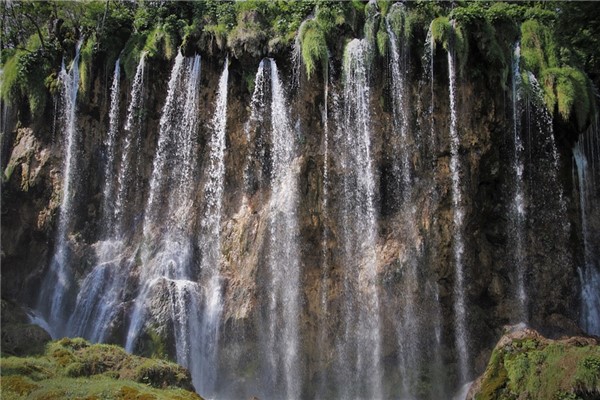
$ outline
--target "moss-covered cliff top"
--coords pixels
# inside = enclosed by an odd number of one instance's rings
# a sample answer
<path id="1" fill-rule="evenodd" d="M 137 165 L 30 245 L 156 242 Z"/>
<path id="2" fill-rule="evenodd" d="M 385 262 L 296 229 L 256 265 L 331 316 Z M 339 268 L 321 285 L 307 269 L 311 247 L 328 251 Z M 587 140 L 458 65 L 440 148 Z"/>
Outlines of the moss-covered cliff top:
<path id="1" fill-rule="evenodd" d="M 600 10 L 591 2 L 574 2 L 414 1 L 397 3 L 390 1 L 332 1 L 316 0 L 294 1 L 225 1 L 207 0 L 195 2 L 141 1 L 33 2 L 29 1 L 5 2 L 1 5 L 3 19 L 2 64 L 2 100 L 29 109 L 33 116 L 40 116 L 47 106 L 48 95 L 55 93 L 61 62 L 69 63 L 73 58 L 77 44 L 81 45 L 80 70 L 80 98 L 83 102 L 89 93 L 93 77 L 111 70 L 119 55 L 127 77 L 132 78 L 137 62 L 144 52 L 149 59 L 171 60 L 180 49 L 185 54 L 222 57 L 226 54 L 249 65 L 256 65 L 260 57 L 271 56 L 291 60 L 294 53 L 301 58 L 309 77 L 326 69 L 329 61 L 342 58 L 344 44 L 356 37 L 367 37 L 372 43 L 376 58 L 388 56 L 388 23 L 398 38 L 410 40 L 419 60 L 425 50 L 424 44 L 427 36 L 447 50 L 456 51 L 463 77 L 487 78 L 494 87 L 506 87 L 514 43 L 521 40 L 523 66 L 536 75 L 544 92 L 544 99 L 550 111 L 557 112 L 565 120 L 573 119 L 581 130 L 589 122 L 593 99 L 590 82 L 599 83 L 600 63 L 596 54 L 600 39 Z"/>
<path id="2" fill-rule="evenodd" d="M 144 358 L 127 354 L 123 349 L 117 346 L 100 344 L 92 345 L 82 339 L 65 339 L 48 343 L 44 354 L 30 357 L 0 357 L 0 379 L 1 397 L 6 400 L 26 398 L 35 399 L 152 399 L 202 400 L 194 391 L 189 372 L 176 364 L 161 360 Z"/>

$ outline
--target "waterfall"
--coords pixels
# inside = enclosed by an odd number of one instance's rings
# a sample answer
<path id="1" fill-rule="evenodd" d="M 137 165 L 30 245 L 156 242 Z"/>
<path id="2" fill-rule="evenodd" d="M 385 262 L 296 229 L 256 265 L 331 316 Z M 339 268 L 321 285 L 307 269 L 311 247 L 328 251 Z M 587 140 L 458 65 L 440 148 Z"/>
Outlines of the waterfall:
<path id="1" fill-rule="evenodd" d="M 111 323 L 119 311 L 128 273 L 133 262 L 131 255 L 127 251 L 122 233 L 123 204 L 127 187 L 124 187 L 126 177 L 130 179 L 131 164 L 129 160 L 133 135 L 131 131 L 133 108 L 139 113 L 139 108 L 144 60 L 142 55 L 132 87 L 132 97 L 126 121 L 126 131 L 117 179 L 114 178 L 115 162 L 117 151 L 119 124 L 119 115 L 120 71 L 119 60 L 116 62 L 111 89 L 109 115 L 109 126 L 107 134 L 107 153 L 104 178 L 103 202 L 104 222 L 101 228 L 104 239 L 94 245 L 97 263 L 92 270 L 83 280 L 77 297 L 74 311 L 68 322 L 68 332 L 70 336 L 81 336 L 93 342 L 104 342 L 112 331 Z"/>
<path id="2" fill-rule="evenodd" d="M 524 148 L 521 136 L 521 116 L 522 112 L 520 58 L 520 44 L 516 43 L 513 54 L 512 77 L 512 106 L 513 128 L 513 157 L 511 165 L 513 176 L 512 200 L 510 208 L 510 223 L 509 227 L 510 239 L 510 247 L 513 251 L 513 259 L 516 276 L 516 291 L 519 308 L 516 322 L 528 322 L 528 299 L 525 281 L 525 275 L 527 268 L 527 262 L 524 247 L 525 243 L 526 203 L 524 181 Z"/>
<path id="3" fill-rule="evenodd" d="M 448 59 L 450 116 L 450 169 L 452 180 L 453 228 L 453 241 L 452 245 L 455 265 L 454 292 L 455 336 L 460 382 L 466 382 L 469 372 L 469 355 L 467 345 L 469 341 L 468 337 L 466 315 L 465 282 L 465 274 L 463 261 L 464 249 L 464 208 L 462 196 L 461 178 L 460 147 L 460 139 L 457 126 L 456 83 L 455 54 L 451 48 L 447 55 Z"/>
<path id="4" fill-rule="evenodd" d="M 244 190 L 245 196 L 253 194 L 258 188 L 258 184 L 262 182 L 263 168 L 254 165 L 266 157 L 263 133 L 260 127 L 264 122 L 266 111 L 266 98 L 268 90 L 265 71 L 265 60 L 260 62 L 255 78 L 255 83 L 251 103 L 251 109 L 250 116 L 244 127 L 247 145 L 249 150 L 247 151 L 244 172 Z M 256 137 L 251 136 L 254 133 Z M 248 201 L 245 197 L 244 201 Z"/>
<path id="5" fill-rule="evenodd" d="M 176 156 L 180 153 L 175 154 L 174 142 L 181 132 L 178 128 L 180 127 L 181 109 L 177 107 L 181 94 L 181 89 L 180 85 L 183 80 L 181 76 L 185 74 L 184 67 L 184 58 L 180 51 L 175 59 L 168 86 L 168 90 L 160 121 L 158 142 L 156 153 L 153 164 L 149 193 L 145 211 L 144 228 L 144 237 L 153 236 L 151 230 L 156 228 L 160 214 L 164 207 L 162 203 L 166 197 L 172 198 L 173 192 L 170 197 L 166 195 L 166 187 L 171 179 L 177 181 L 178 179 L 170 174 L 166 174 L 164 170 L 174 171 L 176 176 L 175 168 L 168 168 L 176 165 L 171 154 Z M 161 224 L 166 224 L 172 221 L 165 221 L 160 217 Z M 179 164 L 176 169 L 179 170 Z"/>
<path id="6" fill-rule="evenodd" d="M 408 81 L 409 51 L 410 45 L 405 33 L 405 8 L 399 4 L 394 4 L 386 18 L 386 30 L 389 36 L 390 50 L 391 91 L 392 99 L 394 141 L 393 154 L 397 156 L 394 165 L 394 176 L 398 183 L 397 187 L 402 219 L 399 235 L 404 246 L 399 255 L 403 270 L 403 281 L 401 291 L 401 299 L 402 311 L 397 323 L 399 370 L 402 382 L 402 399 L 414 398 L 417 388 L 417 380 L 423 356 L 420 352 L 420 341 L 421 335 L 418 317 L 419 300 L 417 296 L 421 291 L 419 279 L 419 239 L 416 203 L 413 199 L 413 176 L 411 158 L 418 149 L 413 144 L 413 138 L 410 129 L 410 114 Z"/>
<path id="7" fill-rule="evenodd" d="M 334 283 L 331 276 L 330 247 L 331 232 L 329 227 L 331 222 L 330 211 L 330 149 L 331 135 L 334 130 L 331 125 L 338 123 L 337 118 L 339 114 L 339 97 L 337 91 L 332 90 L 332 66 L 329 62 L 324 72 L 324 102 L 321 115 L 322 119 L 323 131 L 322 151 L 323 156 L 322 188 L 320 205 L 321 215 L 321 269 L 319 302 L 320 310 L 317 345 L 319 350 L 320 357 L 318 365 L 322 372 L 318 379 L 317 398 L 327 397 L 327 393 L 329 380 L 328 367 L 329 360 L 328 355 L 331 331 L 330 298 L 330 292 Z M 330 114 L 329 105 L 330 100 L 334 111 Z"/>
<path id="8" fill-rule="evenodd" d="M 272 375 L 275 385 L 284 384 L 284 398 L 291 399 L 300 397 L 301 377 L 299 366 L 299 334 L 298 329 L 300 309 L 299 298 L 299 285 L 300 267 L 297 240 L 298 233 L 297 218 L 297 179 L 299 164 L 295 162 L 295 143 L 296 139 L 289 120 L 287 102 L 275 61 L 271 59 L 266 59 L 270 69 L 271 97 L 270 101 L 271 113 L 271 197 L 269 203 L 269 241 L 268 262 L 270 281 L 268 285 L 269 296 L 268 333 L 267 347 L 265 351 L 269 360 Z"/>
<path id="9" fill-rule="evenodd" d="M 208 181 L 205 188 L 205 198 L 206 208 L 201 222 L 202 226 L 200 244 L 202 259 L 201 267 L 202 281 L 208 282 L 205 288 L 204 311 L 199 340 L 201 344 L 201 355 L 192 359 L 197 365 L 191 370 L 195 373 L 193 377 L 195 386 L 204 394 L 210 396 L 214 394 L 216 381 L 218 340 L 221 315 L 223 307 L 221 276 L 220 272 L 221 252 L 221 235 L 222 203 L 225 175 L 225 153 L 227 121 L 228 59 L 225 59 L 224 68 L 219 81 L 216 104 L 216 108 L 211 124 L 212 134 L 209 146 L 210 150 L 208 176 Z"/>
<path id="10" fill-rule="evenodd" d="M 105 225 L 102 230 L 107 231 L 107 227 L 112 227 L 114 224 L 114 206 L 115 200 L 114 195 L 116 182 L 113 178 L 114 172 L 114 164 L 116 149 L 117 136 L 119 129 L 120 81 L 120 59 L 116 59 L 111 88 L 109 115 L 109 127 L 107 136 L 106 155 L 105 159 L 104 178 L 103 203 L 102 209 L 103 211 L 103 218 Z"/>
<path id="11" fill-rule="evenodd" d="M 429 80 L 430 92 L 430 102 L 428 112 L 430 125 L 429 136 L 429 143 L 432 154 L 435 154 L 437 145 L 434 114 L 435 99 L 434 80 L 434 65 L 435 45 L 435 41 L 433 37 L 432 31 L 430 26 L 427 32 L 423 57 L 423 65 L 429 67 L 424 69 L 424 78 Z"/>
<path id="12" fill-rule="evenodd" d="M 595 174 L 594 164 L 598 162 L 597 156 L 594 152 L 599 144 L 597 122 L 581 135 L 573 150 L 573 155 L 577 172 L 580 205 L 581 223 L 584 248 L 584 263 L 578 270 L 581 283 L 581 325 L 583 330 L 589 334 L 600 335 L 600 276 L 598 236 L 600 225 L 599 220 L 600 210 L 596 204 L 598 185 L 597 178 Z"/>
<path id="13" fill-rule="evenodd" d="M 79 63 L 80 49 L 83 41 L 81 38 L 76 47 L 75 57 L 68 73 L 63 60 L 59 77 L 61 84 L 61 114 L 60 118 L 61 126 L 65 134 L 65 154 L 63 165 L 62 193 L 58 219 L 57 240 L 47 275 L 43 281 L 38 305 L 52 329 L 51 335 L 56 338 L 62 336 L 66 317 L 67 306 L 66 301 L 73 284 L 73 278 L 69 269 L 69 240 L 68 235 L 71 228 L 72 218 L 75 214 L 77 187 L 80 180 L 79 171 L 80 136 L 77 127 L 76 107 L 79 84 Z"/>
<path id="14" fill-rule="evenodd" d="M 141 119 L 143 103 L 145 58 L 146 54 L 142 53 L 136 69 L 132 85 L 129 103 L 124 128 L 125 133 L 124 135 L 117 179 L 117 185 L 118 191 L 116 197 L 113 218 L 115 222 L 114 228 L 114 233 L 116 237 L 122 237 L 127 226 L 126 219 L 130 198 L 129 194 L 131 191 L 138 167 L 134 155 L 141 143 Z"/>
<path id="15" fill-rule="evenodd" d="M 184 58 L 180 52 L 176 57 L 169 82 L 167 96 L 161 115 L 157 148 L 154 161 L 143 229 L 144 242 L 140 251 L 141 263 L 140 279 L 141 287 L 135 300 L 125 344 L 126 349 L 131 352 L 135 350 L 138 337 L 142 332 L 149 316 L 155 317 L 152 307 L 160 306 L 151 300 L 161 298 L 167 302 L 161 308 L 167 307 L 173 326 L 177 356 L 177 362 L 187 367 L 193 365 L 192 357 L 200 352 L 200 343 L 189 339 L 199 336 L 200 300 L 202 291 L 196 280 L 197 276 L 193 263 L 193 216 L 190 209 L 195 195 L 196 166 L 196 140 L 198 120 L 198 105 L 200 66 L 200 56 Z"/>
<path id="16" fill-rule="evenodd" d="M 397 152 L 400 158 L 399 172 L 400 176 L 400 190 L 403 204 L 411 200 L 412 176 L 410 158 L 412 154 L 409 134 L 408 83 L 408 78 L 407 74 L 408 66 L 408 56 L 409 44 L 403 32 L 401 30 L 401 36 L 397 37 L 395 30 L 391 26 L 390 19 L 398 14 L 402 16 L 397 18 L 403 18 L 403 7 L 395 4 L 386 18 L 386 30 L 389 36 L 390 50 L 390 61 L 394 130 L 398 133 L 400 145 Z M 404 30 L 404 22 L 403 20 L 399 29 Z"/>
<path id="17" fill-rule="evenodd" d="M 344 57 L 343 98 L 342 123 L 338 126 L 337 137 L 339 144 L 340 162 L 343 173 L 343 186 L 341 216 L 343 243 L 342 265 L 344 265 L 343 278 L 343 330 L 337 339 L 335 367 L 339 398 L 383 398 L 382 383 L 380 313 L 379 290 L 377 282 L 377 256 L 376 251 L 377 225 L 374 201 L 376 187 L 371 155 L 370 100 L 369 76 L 367 66 L 369 47 L 366 40 L 353 39 L 346 47 Z"/>

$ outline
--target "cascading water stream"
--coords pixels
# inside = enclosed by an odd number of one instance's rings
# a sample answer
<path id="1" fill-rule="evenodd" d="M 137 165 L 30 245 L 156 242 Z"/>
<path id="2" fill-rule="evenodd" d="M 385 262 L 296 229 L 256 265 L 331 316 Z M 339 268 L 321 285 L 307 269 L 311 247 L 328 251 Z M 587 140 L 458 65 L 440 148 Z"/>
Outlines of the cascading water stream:
<path id="1" fill-rule="evenodd" d="M 184 58 L 180 51 L 175 59 L 168 86 L 168 91 L 160 120 L 159 135 L 156 153 L 153 164 L 150 186 L 144 219 L 144 237 L 150 237 L 154 235 L 153 230 L 157 229 L 159 219 L 163 224 L 167 224 L 160 215 L 164 205 L 163 203 L 165 198 L 172 198 L 164 193 L 169 180 L 164 172 L 169 167 L 174 166 L 174 161 L 170 157 L 173 153 L 172 147 L 178 136 L 181 132 L 179 131 L 180 121 L 180 110 L 177 106 L 181 92 L 180 84 L 184 73 Z"/>
<path id="2" fill-rule="evenodd" d="M 573 149 L 573 155 L 577 172 L 580 206 L 582 232 L 584 248 L 584 265 L 578 268 L 581 285 L 581 326 L 584 331 L 593 335 L 600 335 L 600 269 L 599 265 L 597 236 L 599 227 L 597 222 L 600 211 L 595 203 L 597 186 L 594 164 L 598 162 L 595 158 L 594 150 L 598 143 L 598 126 L 596 121 L 585 133 L 581 134 L 578 141 Z"/>
<path id="3" fill-rule="evenodd" d="M 527 268 L 524 245 L 525 245 L 526 201 L 523 177 L 524 169 L 524 148 L 521 136 L 521 115 L 522 111 L 520 57 L 520 44 L 518 43 L 514 46 L 512 72 L 512 90 L 513 144 L 514 142 L 512 163 L 513 177 L 513 192 L 510 213 L 510 238 L 513 251 L 513 260 L 516 273 L 516 291 L 519 308 L 516 322 L 528 323 L 528 299 L 525 281 L 525 275 Z"/>
<path id="4" fill-rule="evenodd" d="M 141 287 L 135 301 L 125 345 L 127 351 L 132 352 L 151 312 L 152 298 L 160 297 L 166 299 L 173 326 L 178 363 L 194 369 L 192 358 L 200 352 L 199 343 L 190 339 L 199 336 L 201 288 L 195 281 L 197 276 L 192 266 L 193 241 L 192 234 L 192 214 L 189 207 L 193 199 L 184 196 L 194 196 L 196 177 L 195 169 L 196 161 L 196 148 L 185 148 L 184 141 L 195 141 L 198 119 L 198 88 L 200 72 L 200 56 L 185 58 L 179 53 L 176 57 L 169 82 L 167 97 L 161 116 L 157 149 L 154 161 L 143 229 L 145 241 L 141 248 L 142 269 L 140 273 Z M 170 174 L 164 173 L 167 169 L 175 173 Z"/>
<path id="5" fill-rule="evenodd" d="M 124 231 L 127 226 L 126 219 L 130 205 L 130 198 L 129 194 L 133 185 L 134 178 L 137 174 L 137 164 L 134 158 L 134 154 L 141 143 L 141 117 L 142 113 L 144 96 L 144 74 L 146 53 L 143 52 L 138 63 L 134 77 L 131 90 L 130 100 L 124 127 L 125 134 L 124 135 L 117 179 L 117 191 L 114 210 L 114 236 L 120 238 L 126 233 Z"/>
<path id="6" fill-rule="evenodd" d="M 398 351 L 400 375 L 402 380 L 402 399 L 412 399 L 417 390 L 417 375 L 422 357 L 420 353 L 420 328 L 418 318 L 418 304 L 417 293 L 421 292 L 418 276 L 419 258 L 416 205 L 413 199 L 413 176 L 411 158 L 417 149 L 413 146 L 409 123 L 410 114 L 408 81 L 409 43 L 405 33 L 405 11 L 402 5 L 394 4 L 386 18 L 386 30 L 389 36 L 390 50 L 390 63 L 393 111 L 394 133 L 397 137 L 398 144 L 394 146 L 394 153 L 399 161 L 394 161 L 395 177 L 398 182 L 398 196 L 404 223 L 400 229 L 401 239 L 405 246 L 399 257 L 403 265 L 402 310 L 397 323 Z"/>
<path id="7" fill-rule="evenodd" d="M 330 169 L 329 165 L 330 129 L 329 101 L 330 95 L 330 75 L 331 65 L 328 63 L 324 73 L 324 103 L 322 113 L 323 135 L 323 142 L 322 146 L 323 156 L 323 164 L 321 210 L 322 227 L 321 238 L 321 271 L 320 306 L 321 318 L 319 322 L 318 345 L 321 355 L 320 366 L 325 372 L 328 361 L 326 357 L 328 346 L 327 342 L 329 331 L 328 327 L 329 317 L 329 293 L 331 285 L 330 278 L 329 245 L 330 235 L 328 224 L 330 223 L 329 216 L 329 201 Z M 322 397 L 326 392 L 327 374 L 323 373 L 320 378 L 318 391 Z M 333 93 L 332 102 L 335 110 L 334 114 L 339 111 L 338 96 Z"/>
<path id="8" fill-rule="evenodd" d="M 75 57 L 68 72 L 65 67 L 63 59 L 59 76 L 61 84 L 61 102 L 62 106 L 61 125 L 65 133 L 65 157 L 63 163 L 62 193 L 58 219 L 57 240 L 47 275 L 43 282 L 38 303 L 38 307 L 42 312 L 52 330 L 52 337 L 60 337 L 63 333 L 66 317 L 66 298 L 73 285 L 73 278 L 69 269 L 69 256 L 68 235 L 71 228 L 72 218 L 75 213 L 75 206 L 79 176 L 79 146 L 80 139 L 77 127 L 77 97 L 79 86 L 79 68 L 80 48 L 84 40 L 80 40 L 76 47 Z"/>
<path id="9" fill-rule="evenodd" d="M 266 59 L 270 69 L 271 97 L 270 101 L 271 113 L 271 197 L 269 203 L 269 228 L 270 232 L 268 257 L 269 273 L 271 280 L 268 290 L 270 290 L 268 324 L 269 334 L 267 352 L 276 386 L 283 384 L 284 399 L 300 398 L 301 376 L 299 365 L 299 334 L 298 330 L 300 308 L 299 299 L 299 287 L 300 267 L 297 243 L 298 230 L 297 221 L 297 178 L 299 165 L 295 161 L 295 136 L 290 124 L 284 88 L 281 84 L 276 64 L 273 59 Z"/>
<path id="10" fill-rule="evenodd" d="M 543 91 L 534 74 L 528 71 L 527 74 L 533 97 L 528 100 L 536 106 L 533 109 L 533 119 L 538 133 L 544 136 L 540 148 L 549 148 L 551 160 L 550 181 L 556 195 L 558 204 L 557 212 L 559 216 L 566 217 L 567 213 L 567 207 L 564 195 L 564 190 L 562 186 L 559 182 L 560 159 L 554 136 L 554 129 L 552 116 L 545 106 Z M 568 236 L 570 228 L 570 224 L 568 223 L 568 219 L 564 218 L 564 222 L 561 224 L 563 236 Z M 529 131 L 531 132 L 531 114 L 528 118 Z M 530 137 L 529 142 L 533 141 Z"/>
<path id="11" fill-rule="evenodd" d="M 408 78 L 407 74 L 408 66 L 408 52 L 409 44 L 404 34 L 404 21 L 395 25 L 401 25 L 394 28 L 401 30 L 399 38 L 389 21 L 393 18 L 396 20 L 404 17 L 402 6 L 394 4 L 386 19 L 386 30 L 389 36 L 390 50 L 390 62 L 394 127 L 394 131 L 398 134 L 400 143 L 398 151 L 400 159 L 399 171 L 400 179 L 400 190 L 402 194 L 402 202 L 405 203 L 411 199 L 412 179 L 412 169 L 410 161 L 411 151 L 409 139 L 408 84 Z M 394 18 L 397 15 L 401 16 Z"/>
<path id="12" fill-rule="evenodd" d="M 244 202 L 247 202 L 247 196 L 256 190 L 258 182 L 262 182 L 262 168 L 256 169 L 254 163 L 265 158 L 264 139 L 261 131 L 258 129 L 264 122 L 266 111 L 266 105 L 267 87 L 265 69 L 265 63 L 264 60 L 260 62 L 255 78 L 255 83 L 251 103 L 251 109 L 250 116 L 244 127 L 247 145 L 249 149 L 246 156 L 244 172 Z M 251 134 L 256 133 L 255 139 Z"/>
<path id="13" fill-rule="evenodd" d="M 110 235 L 110 229 L 106 228 L 114 226 L 114 212 L 115 200 L 114 195 L 116 182 L 113 178 L 115 169 L 114 162 L 116 155 L 116 151 L 117 135 L 119 131 L 120 90 L 120 58 L 115 62 L 115 66 L 111 88 L 109 115 L 109 127 L 107 137 L 106 156 L 105 160 L 104 173 L 103 205 L 102 208 L 104 225 L 103 230 Z"/>
<path id="14" fill-rule="evenodd" d="M 456 88 L 456 76 L 455 55 L 452 48 L 447 53 L 448 61 L 450 116 L 450 169 L 452 181 L 453 227 L 453 241 L 452 246 L 455 266 L 454 297 L 455 331 L 455 341 L 458 359 L 459 378 L 462 383 L 468 379 L 469 369 L 469 355 L 467 345 L 469 341 L 467 329 L 465 289 L 465 275 L 463 258 L 464 252 L 464 207 L 462 198 L 460 153 L 460 140 L 457 123 Z"/>
<path id="15" fill-rule="evenodd" d="M 435 41 L 433 37 L 431 26 L 430 26 L 427 33 L 423 55 L 423 65 L 427 66 L 424 71 L 424 79 L 429 80 L 430 94 L 430 102 L 428 111 L 430 127 L 429 134 L 429 143 L 432 154 L 435 154 L 437 144 L 436 137 L 435 121 L 434 117 L 435 101 L 434 78 L 434 67 L 435 45 Z"/>
<path id="16" fill-rule="evenodd" d="M 139 135 L 133 125 L 139 126 L 139 121 L 133 122 L 140 114 L 143 80 L 144 54 L 142 54 L 133 82 L 125 127 L 126 132 L 123 142 L 118 178 L 115 180 L 113 172 L 115 167 L 117 136 L 119 129 L 118 120 L 120 87 L 119 83 L 120 73 L 119 60 L 116 64 L 111 91 L 111 101 L 109 117 L 107 166 L 105 166 L 104 205 L 104 222 L 101 232 L 107 239 L 96 244 L 95 249 L 98 263 L 86 277 L 81 284 L 74 311 L 68 322 L 68 331 L 71 336 L 82 336 L 94 342 L 104 342 L 111 330 L 111 322 L 119 311 L 129 271 L 134 262 L 133 258 L 126 250 L 123 234 L 123 216 L 126 212 L 124 205 L 130 183 L 133 178 L 130 174 L 133 170 L 131 156 L 133 145 Z"/>
<path id="17" fill-rule="evenodd" d="M 201 344 L 201 354 L 192 360 L 197 364 L 193 369 L 193 379 L 196 386 L 205 396 L 213 396 L 215 390 L 218 343 L 220 323 L 223 306 L 220 266 L 221 260 L 221 230 L 222 208 L 225 174 L 225 156 L 227 117 L 227 96 L 229 72 L 228 65 L 228 59 L 225 59 L 224 68 L 219 81 L 215 113 L 211 123 L 212 133 L 210 145 L 208 180 L 205 190 L 205 198 L 206 208 L 201 223 L 202 228 L 200 242 L 202 257 L 201 271 L 202 281 L 206 282 L 203 307 L 203 317 L 198 340 Z"/>
<path id="18" fill-rule="evenodd" d="M 376 246 L 377 224 L 374 201 L 376 188 L 371 156 L 370 129 L 370 91 L 367 65 L 369 46 L 366 40 L 353 39 L 346 47 L 344 57 L 343 100 L 342 121 L 336 134 L 341 156 L 340 162 L 343 173 L 343 203 L 341 211 L 344 273 L 343 282 L 343 330 L 337 341 L 335 363 L 338 397 L 345 398 L 383 398 L 383 373 L 381 363 L 381 331 L 379 291 L 376 274 L 377 262 Z"/>

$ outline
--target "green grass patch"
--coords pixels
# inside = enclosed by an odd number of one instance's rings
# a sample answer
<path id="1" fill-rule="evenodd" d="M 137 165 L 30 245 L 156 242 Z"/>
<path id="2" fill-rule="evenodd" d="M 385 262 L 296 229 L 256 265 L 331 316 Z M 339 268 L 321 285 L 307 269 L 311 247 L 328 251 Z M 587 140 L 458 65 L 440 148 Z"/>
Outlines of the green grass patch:
<path id="1" fill-rule="evenodd" d="M 0 382 L 3 399 L 29 398 L 34 399 L 161 399 L 197 400 L 201 398 L 192 391 L 191 378 L 187 370 L 176 364 L 161 359 L 149 359 L 128 354 L 118 346 L 101 344 L 93 345 L 82 339 L 65 339 L 48 343 L 45 354 L 37 357 L 20 358 L 16 357 L 0 358 Z"/>

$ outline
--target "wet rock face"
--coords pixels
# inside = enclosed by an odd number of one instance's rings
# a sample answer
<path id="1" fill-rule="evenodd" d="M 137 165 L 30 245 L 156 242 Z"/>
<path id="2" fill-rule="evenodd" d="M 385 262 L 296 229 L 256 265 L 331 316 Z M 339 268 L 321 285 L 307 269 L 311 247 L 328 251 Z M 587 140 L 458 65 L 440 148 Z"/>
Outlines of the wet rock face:
<path id="1" fill-rule="evenodd" d="M 44 353 L 45 346 L 51 339 L 50 335 L 40 326 L 29 323 L 29 319 L 25 311 L 18 305 L 8 300 L 0 299 L 1 311 L 1 339 L 2 353 L 7 355 L 18 356 L 26 356 Z"/>
<path id="2" fill-rule="evenodd" d="M 442 362 L 455 360 L 453 304 L 457 295 L 454 291 L 452 181 L 450 164 L 449 107 L 446 71 L 440 67 L 435 83 L 434 113 L 428 114 L 431 88 L 413 72 L 409 80 L 411 107 L 409 122 L 413 147 L 409 162 L 414 173 L 410 209 L 402 204 L 402 192 L 397 183 L 398 136 L 393 132 L 387 76 L 382 70 L 373 76 L 370 102 L 372 162 L 376 183 L 375 199 L 378 225 L 376 279 L 380 287 L 383 338 L 382 353 L 390 367 L 398 361 L 398 323 L 407 307 L 413 302 L 420 332 L 441 331 Z M 463 81 L 458 88 L 458 126 L 465 219 L 464 223 L 467 325 L 472 337 L 468 344 L 473 360 L 483 359 L 506 323 L 514 322 L 515 283 L 506 215 L 510 199 L 511 171 L 508 162 L 511 122 L 501 93 L 489 89 L 481 82 Z M 332 350 L 344 309 L 344 222 L 338 215 L 344 201 L 344 178 L 348 172 L 343 164 L 332 132 L 328 156 L 329 181 L 324 182 L 324 127 L 321 117 L 325 101 L 322 84 L 316 76 L 290 91 L 290 116 L 298 130 L 295 163 L 298 170 L 298 247 L 300 251 L 300 276 L 302 359 L 312 366 L 305 377 L 308 382 L 322 372 L 319 362 L 329 366 L 335 352 L 323 353 L 317 342 L 321 336 Z M 259 368 L 255 359 L 262 326 L 260 314 L 269 296 L 260 281 L 265 278 L 270 192 L 267 179 L 256 179 L 248 189 L 244 180 L 247 153 L 258 137 L 247 138 L 245 130 L 251 96 L 244 80 L 246 71 L 256 72 L 257 65 L 235 60 L 231 63 L 223 215 L 221 222 L 221 269 L 224 305 L 221 334 L 222 355 L 220 369 L 240 371 L 236 385 L 248 385 L 244 377 L 255 377 Z M 53 245 L 53 231 L 60 199 L 62 146 L 41 143 L 43 132 L 21 127 L 16 132 L 8 167 L 13 172 L 3 184 L 2 214 L 2 295 L 33 304 Z M 531 324 L 550 334 L 575 332 L 578 285 L 573 259 L 578 244 L 576 235 L 565 235 L 557 229 L 565 224 L 555 211 L 558 204 L 548 202 L 557 186 L 569 186 L 570 174 L 561 174 L 557 185 L 548 179 L 548 154 L 541 141 L 527 144 L 533 149 L 529 165 L 530 199 L 527 242 L 527 280 L 531 301 Z M 98 232 L 103 175 L 103 142 L 106 132 L 108 105 L 97 84 L 89 105 L 81 109 L 79 126 L 84 135 L 82 186 L 75 228 L 70 237 L 74 275 L 81 280 L 93 265 L 93 245 L 101 239 Z M 146 113 L 140 157 L 139 191 L 135 195 L 137 208 L 131 211 L 133 243 L 142 243 L 140 227 L 149 181 L 170 65 L 156 64 L 150 67 L 155 78 L 146 83 Z M 157 286 L 150 309 L 155 311 L 137 349 L 147 355 L 164 352 L 174 358 L 173 327 L 162 286 Z M 136 263 L 111 331 L 110 342 L 123 343 L 134 297 L 140 289 L 139 245 L 130 254 Z M 200 126 L 206 126 L 214 106 L 216 84 L 222 65 L 217 59 L 206 59 L 202 65 Z M 251 46 L 253 59 L 264 50 L 264 38 L 248 38 L 239 33 L 240 52 Z M 208 130 L 199 128 L 199 170 L 207 169 Z M 255 160 L 254 175 L 269 174 L 259 169 L 266 160 Z M 429 359 L 435 356 L 426 352 L 434 338 L 419 344 Z M 291 80 L 292 68 L 282 68 L 283 81 Z M 333 100 L 329 99 L 330 122 L 335 128 Z M 203 214 L 199 204 L 192 212 L 194 219 Z M 339 79 L 329 90 L 340 94 Z M 208 177 L 201 175 L 197 183 L 201 189 Z M 408 273 L 413 262 L 417 264 L 415 277 Z M 200 204 L 205 195 L 198 189 L 196 200 Z M 323 202 L 326 189 L 329 197 L 326 210 Z M 247 24 L 260 23 L 247 16 Z M 562 158 L 562 169 L 571 162 Z M 323 298 L 329 306 L 324 313 Z"/>

